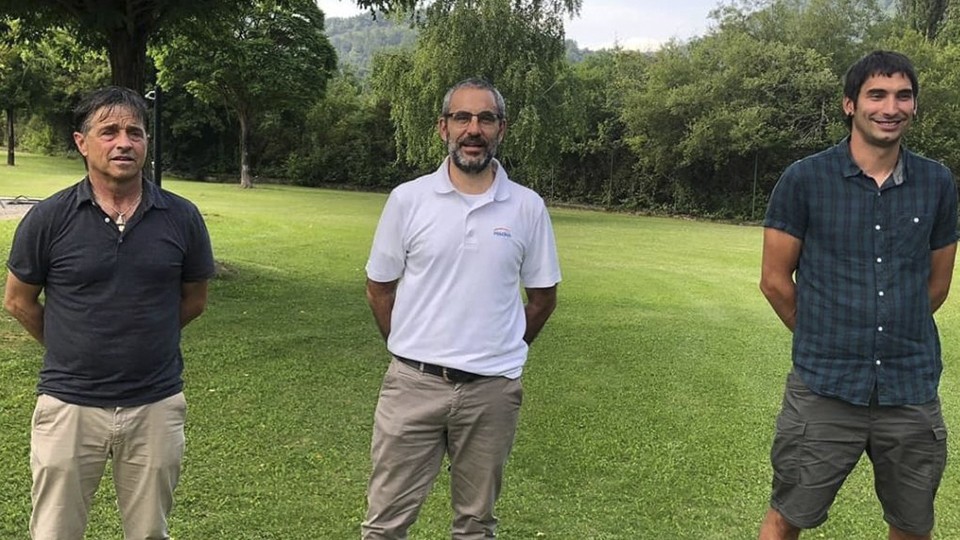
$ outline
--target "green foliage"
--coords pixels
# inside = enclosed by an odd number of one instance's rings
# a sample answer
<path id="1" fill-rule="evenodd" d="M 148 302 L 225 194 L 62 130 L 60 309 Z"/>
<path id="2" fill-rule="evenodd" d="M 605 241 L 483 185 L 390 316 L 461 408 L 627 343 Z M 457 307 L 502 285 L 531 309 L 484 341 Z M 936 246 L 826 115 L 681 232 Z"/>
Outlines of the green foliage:
<path id="1" fill-rule="evenodd" d="M 6 19 L 7 32 L 0 42 L 0 111 L 11 107 L 18 112 L 18 145 L 22 145 L 22 149 L 54 153 L 73 147 L 71 135 L 73 128 L 72 110 L 83 94 L 93 88 L 109 82 L 109 69 L 104 55 L 81 45 L 70 33 L 60 28 L 53 28 L 43 31 L 28 31 L 16 20 Z"/>
<path id="2" fill-rule="evenodd" d="M 0 111 L 25 107 L 34 99 L 43 97 L 42 89 L 48 82 L 45 78 L 44 70 L 28 40 L 21 30 L 21 22 L 16 19 L 5 19 L 0 22 L 5 31 L 0 38 Z"/>
<path id="3" fill-rule="evenodd" d="M 391 103 L 399 155 L 408 163 L 421 167 L 434 166 L 445 153 L 436 133 L 436 124 L 445 91 L 458 81 L 470 77 L 481 77 L 495 84 L 507 100 L 509 130 L 501 151 L 501 157 L 510 163 L 514 174 L 536 188 L 546 188 L 556 169 L 556 155 L 550 134 L 560 121 L 558 114 L 560 95 L 556 85 L 563 68 L 563 12 L 541 6 L 532 1 L 516 2 L 509 0 L 459 0 L 455 2 L 437 2 L 426 9 L 426 17 L 421 23 L 418 48 L 411 54 L 396 51 L 374 64 L 373 85 L 378 97 Z"/>
<path id="4" fill-rule="evenodd" d="M 340 73 L 331 83 L 324 99 L 317 102 L 308 114 L 301 146 L 287 158 L 285 177 L 293 179 L 296 184 L 314 186 L 332 183 L 367 188 L 383 188 L 392 187 L 415 176 L 413 171 L 397 164 L 388 103 L 364 97 L 359 81 L 350 74 Z"/>
<path id="5" fill-rule="evenodd" d="M 960 63 L 960 43 L 950 43 L 936 44 L 915 33 L 908 33 L 883 45 L 892 49 L 902 51 L 912 59 L 918 72 L 920 90 L 918 96 L 918 115 L 906 138 L 906 143 L 912 148 L 927 156 L 944 162 L 954 171 L 960 171 L 960 142 L 955 135 L 960 129 L 960 72 L 957 68 Z"/>
<path id="6" fill-rule="evenodd" d="M 223 105 L 232 112 L 238 124 L 241 182 L 244 187 L 252 186 L 251 166 L 249 156 L 250 134 L 266 125 L 288 128 L 299 121 L 304 110 L 322 95 L 336 64 L 335 53 L 324 34 L 323 15 L 312 0 L 255 0 L 250 9 L 235 12 L 218 20 L 215 24 L 203 19 L 187 20 L 177 28 L 178 32 L 155 51 L 159 82 L 165 89 L 182 88 L 206 105 Z M 261 139 L 256 156 L 262 155 L 273 141 Z"/>
<path id="7" fill-rule="evenodd" d="M 735 3 L 717 9 L 713 15 L 718 24 L 718 34 L 746 34 L 761 43 L 780 43 L 802 49 L 812 50 L 828 60 L 828 64 L 833 72 L 842 75 L 849 65 L 873 48 L 877 37 L 894 31 L 897 26 L 889 24 L 889 9 L 881 7 L 877 0 L 765 0 L 761 2 L 742 1 L 739 9 Z"/>
<path id="8" fill-rule="evenodd" d="M 228 10 L 249 0 L 124 0 L 105 2 L 90 2 L 86 0 L 35 0 L 28 2 L 17 0 L 0 0 L 0 13 L 7 13 L 23 19 L 30 30 L 39 33 L 51 28 L 67 29 L 84 46 L 107 51 L 110 62 L 112 83 L 143 91 L 147 65 L 146 52 L 148 41 L 166 25 L 188 16 L 207 17 L 214 21 L 219 16 L 221 10 Z"/>
<path id="9" fill-rule="evenodd" d="M 382 190 L 434 167 L 446 153 L 435 131 L 442 97 L 451 84 L 476 75 L 497 84 L 507 100 L 509 128 L 499 154 L 513 176 L 553 200 L 630 210 L 758 220 L 774 182 L 791 161 L 829 146 L 848 134 L 840 116 L 842 74 L 853 61 L 875 48 L 901 49 L 914 58 L 921 79 L 920 116 L 906 140 L 914 150 L 960 168 L 958 72 L 960 13 L 953 5 L 942 14 L 935 40 L 915 30 L 916 14 L 939 5 L 935 0 L 732 0 L 718 5 L 708 34 L 649 53 L 620 50 L 589 52 L 564 39 L 563 22 L 579 9 L 580 0 L 359 0 L 358 5 L 388 11 L 324 23 L 312 0 L 203 0 L 204 16 L 182 2 L 166 1 L 155 4 L 171 16 L 157 25 L 154 53 L 166 98 L 163 114 L 164 167 L 192 177 L 258 177 L 303 185 L 335 184 Z M 70 148 L 71 110 L 81 94 L 108 81 L 106 54 L 87 47 L 95 27 L 78 33 L 75 20 L 60 14 L 68 29 L 39 33 L 58 11 L 50 6 L 71 1 L 0 2 L 25 18 L 19 29 L 27 39 L 15 42 L 49 79 L 17 114 L 23 142 L 34 150 L 55 151 Z M 341 50 L 341 74 L 325 96 L 335 61 L 330 41 Z M 0 102 L 5 84 L 16 78 L 0 73 Z M 368 68 L 365 63 L 374 47 L 379 49 Z M 0 72 L 15 65 L 0 59 Z M 7 21 L 4 36 L 15 34 Z M 104 11 L 104 22 L 118 14 Z M 123 0 L 142 7 L 143 0 Z"/>
<path id="10" fill-rule="evenodd" d="M 745 33 L 721 32 L 682 46 L 674 45 L 660 52 L 648 71 L 646 86 L 628 97 L 623 116 L 628 128 L 627 142 L 639 157 L 644 196 L 649 203 L 669 205 L 673 211 L 702 213 L 724 207 L 736 217 L 749 218 L 749 208 L 727 206 L 732 200 L 749 201 L 754 169 L 762 165 L 763 193 L 768 192 L 784 163 L 827 144 L 826 131 L 839 107 L 837 77 L 829 70 L 827 60 L 815 51 L 777 42 L 763 42 Z"/>
<path id="11" fill-rule="evenodd" d="M 936 39 L 945 25 L 951 2 L 947 0 L 898 0 L 898 6 L 901 16 L 915 32 L 929 40 Z"/>
<path id="12" fill-rule="evenodd" d="M 624 105 L 624 82 L 633 78 L 642 79 L 650 61 L 649 55 L 628 51 L 617 50 L 594 53 L 567 68 L 559 85 L 563 92 L 561 116 L 562 129 L 555 130 L 554 140 L 559 138 L 562 176 L 558 178 L 556 191 L 562 197 L 609 207 L 616 206 L 631 207 L 635 204 L 633 174 L 634 159 L 623 141 L 625 127 L 621 117 Z"/>
<path id="13" fill-rule="evenodd" d="M 407 23 L 390 16 L 379 14 L 365 14 L 347 18 L 327 18 L 326 23 L 326 32 L 331 44 L 336 50 L 340 65 L 351 70 L 362 80 L 369 76 L 374 54 L 378 52 L 384 52 L 394 49 L 412 49 L 415 45 L 418 31 Z"/>
<path id="14" fill-rule="evenodd" d="M 623 140 L 635 154 L 639 179 L 635 197 L 641 207 L 686 213 L 757 220 L 769 192 L 783 168 L 797 158 L 823 149 L 845 133 L 840 122 L 841 76 L 849 64 L 876 45 L 876 35 L 888 35 L 894 27 L 874 0 L 773 0 L 724 4 L 713 13 L 718 25 L 705 36 L 683 43 L 671 43 L 656 53 L 642 80 L 628 82 L 622 116 L 627 131 Z"/>
<path id="15" fill-rule="evenodd" d="M 238 149 L 236 126 L 229 111 L 222 107 L 207 104 L 182 89 L 174 88 L 164 92 L 163 102 L 162 132 L 153 134 L 163 138 L 163 169 L 187 178 L 201 179 L 213 176 L 236 177 Z"/>

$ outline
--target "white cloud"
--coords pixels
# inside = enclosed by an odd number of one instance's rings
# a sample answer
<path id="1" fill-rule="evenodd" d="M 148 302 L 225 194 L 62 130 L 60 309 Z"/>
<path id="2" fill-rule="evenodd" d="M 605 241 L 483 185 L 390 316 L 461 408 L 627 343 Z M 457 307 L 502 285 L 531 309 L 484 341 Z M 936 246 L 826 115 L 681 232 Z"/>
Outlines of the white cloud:
<path id="1" fill-rule="evenodd" d="M 668 2 L 661 0 L 583 0 L 580 17 L 565 21 L 566 37 L 577 42 L 579 47 L 595 50 L 613 47 L 618 44 L 625 49 L 648 51 L 657 49 L 672 39 L 684 40 L 697 35 L 701 35 L 706 31 L 708 14 L 721 0 L 672 0 Z M 367 12 L 358 8 L 353 0 L 318 0 L 318 4 L 327 17 L 349 17 Z"/>
<path id="2" fill-rule="evenodd" d="M 614 47 L 615 43 L 626 49 L 645 50 L 655 50 L 672 39 L 684 40 L 706 32 L 708 14 L 719 0 L 674 0 L 670 2 L 643 0 L 584 0 L 580 16 L 567 22 L 565 26 L 567 37 L 576 41 L 581 48 L 597 49 Z"/>
<path id="3" fill-rule="evenodd" d="M 350 0 L 317 0 L 317 4 L 324 13 L 326 18 L 345 18 L 352 17 L 356 15 L 369 12 L 369 11 L 358 8 L 356 3 Z"/>

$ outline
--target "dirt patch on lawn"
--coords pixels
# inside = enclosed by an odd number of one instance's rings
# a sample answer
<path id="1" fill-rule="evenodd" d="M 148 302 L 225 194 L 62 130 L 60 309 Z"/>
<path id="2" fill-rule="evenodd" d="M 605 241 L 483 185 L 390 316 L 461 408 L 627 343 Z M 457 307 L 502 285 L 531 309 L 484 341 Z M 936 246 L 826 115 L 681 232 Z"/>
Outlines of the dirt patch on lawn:
<path id="1" fill-rule="evenodd" d="M 29 211 L 38 201 L 34 199 L 0 197 L 0 220 L 9 219 L 19 219 Z"/>

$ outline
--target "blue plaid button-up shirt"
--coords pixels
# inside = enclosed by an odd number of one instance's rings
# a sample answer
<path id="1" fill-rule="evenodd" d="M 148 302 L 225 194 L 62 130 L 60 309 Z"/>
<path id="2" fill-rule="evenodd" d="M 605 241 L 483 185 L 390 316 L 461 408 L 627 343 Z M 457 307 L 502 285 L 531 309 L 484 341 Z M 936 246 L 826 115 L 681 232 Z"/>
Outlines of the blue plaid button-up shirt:
<path id="1" fill-rule="evenodd" d="M 880 405 L 922 404 L 936 398 L 942 366 L 939 337 L 930 307 L 927 282 L 931 267 L 930 252 L 957 242 L 957 188 L 947 167 L 902 148 L 895 172 L 880 187 L 853 162 L 847 138 L 839 145 L 791 164 L 781 176 L 771 196 L 763 226 L 783 231 L 803 241 L 795 277 L 797 285 L 797 316 L 793 339 L 793 368 L 813 392 L 859 405 L 868 405 L 875 390 Z"/>

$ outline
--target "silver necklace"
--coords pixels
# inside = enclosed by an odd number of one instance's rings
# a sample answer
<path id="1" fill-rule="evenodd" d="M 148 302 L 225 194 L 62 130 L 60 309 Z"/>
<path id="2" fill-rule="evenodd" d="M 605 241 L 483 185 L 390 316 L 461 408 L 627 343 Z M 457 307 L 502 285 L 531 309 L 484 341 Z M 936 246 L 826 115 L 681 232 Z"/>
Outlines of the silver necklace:
<path id="1" fill-rule="evenodd" d="M 98 199 L 96 200 L 101 206 L 105 206 L 117 214 L 117 218 L 114 220 L 119 232 L 123 232 L 127 223 L 126 214 L 138 205 L 142 198 L 142 191 L 137 197 L 125 210 L 121 211 L 115 207 Z"/>

